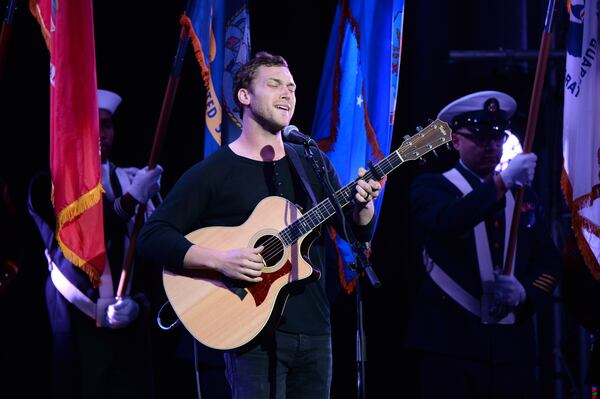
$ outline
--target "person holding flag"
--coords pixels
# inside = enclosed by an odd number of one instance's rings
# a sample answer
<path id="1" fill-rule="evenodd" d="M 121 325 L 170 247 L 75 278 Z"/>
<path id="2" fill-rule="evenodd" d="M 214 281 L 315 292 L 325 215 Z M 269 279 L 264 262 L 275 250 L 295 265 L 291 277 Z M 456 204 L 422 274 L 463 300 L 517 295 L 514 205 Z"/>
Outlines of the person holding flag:
<path id="1" fill-rule="evenodd" d="M 452 398 L 536 398 L 536 340 L 533 317 L 534 313 L 551 305 L 553 292 L 558 280 L 559 258 L 532 193 L 528 193 L 521 211 L 516 257 L 511 273 L 505 273 L 504 265 L 515 201 L 511 191 L 517 187 L 529 185 L 533 180 L 537 157 L 532 153 L 517 154 L 499 174 L 494 169 L 499 164 L 511 119 L 518 105 L 510 95 L 496 91 L 480 91 L 460 98 L 446 106 L 437 117 L 449 123 L 453 130 L 452 143 L 460 158 L 454 167 L 442 174 L 424 174 L 416 178 L 410 191 L 410 210 L 419 234 L 423 239 L 423 261 L 426 274 L 419 288 L 405 338 L 405 346 L 415 353 L 421 399 L 443 397 Z"/>
<path id="2" fill-rule="evenodd" d="M 269 276 L 263 273 L 264 259 L 261 253 L 263 246 L 221 250 L 195 244 L 184 236 L 199 227 L 218 226 L 239 226 L 247 220 L 261 201 L 270 196 L 282 197 L 306 211 L 328 195 L 310 160 L 305 158 L 302 145 L 283 143 L 282 130 L 288 126 L 294 113 L 296 102 L 296 85 L 287 63 L 282 57 L 262 52 L 241 66 L 235 77 L 234 96 L 241 111 L 243 126 L 240 137 L 189 169 L 179 180 L 140 232 L 137 251 L 157 264 L 169 265 L 174 271 L 189 272 L 194 270 L 215 271 L 225 279 L 247 284 L 258 283 Z M 338 266 L 325 264 L 325 250 L 323 238 L 318 238 L 313 244 L 309 253 L 312 265 L 320 272 L 321 278 L 291 289 L 281 316 L 275 318 L 275 328 L 266 328 L 245 346 L 225 351 L 226 374 L 234 398 L 269 398 L 273 397 L 328 398 L 332 373 L 330 310 L 326 290 L 327 270 Z M 353 204 L 345 213 L 357 238 L 369 241 L 374 221 L 374 202 L 382 188 L 379 182 L 359 180 L 352 196 Z M 314 158 L 324 160 L 323 168 L 334 189 L 340 189 L 340 183 L 329 159 L 315 147 L 312 151 Z M 366 172 L 362 168 L 359 177 Z"/>
<path id="3" fill-rule="evenodd" d="M 111 175 L 115 168 L 101 165 L 108 159 L 113 138 L 112 115 L 121 100 L 115 93 L 97 90 L 93 8 L 92 1 L 60 2 L 49 0 L 34 0 L 29 2 L 30 11 L 38 22 L 50 53 L 50 164 L 51 182 L 40 175 L 31 178 L 29 193 L 29 210 L 36 223 L 46 249 L 46 258 L 50 273 L 46 286 L 46 296 L 53 341 L 53 393 L 55 397 L 72 398 L 150 398 L 152 394 L 149 334 L 140 310 L 142 299 L 130 297 L 130 289 L 121 298 L 115 299 L 113 282 L 119 282 L 118 275 L 126 245 L 124 241 L 134 204 L 147 201 L 159 188 L 160 169 L 139 171 L 126 170 L 116 179 Z M 133 177 L 128 188 L 118 186 Z M 134 199 L 127 199 L 122 195 L 127 191 Z"/>
<path id="4" fill-rule="evenodd" d="M 568 2 L 569 20 L 564 83 L 563 144 L 563 166 L 561 186 L 570 214 L 570 230 L 565 241 L 564 250 L 565 282 L 562 294 L 574 317 L 591 334 L 590 363 L 586 382 L 592 386 L 592 392 L 600 386 L 600 346 L 597 341 L 600 337 L 600 311 L 597 305 L 600 294 L 600 203 L 599 199 L 600 195 L 600 64 L 598 60 L 600 19 L 600 4 L 596 1 L 572 0 Z"/>
<path id="5" fill-rule="evenodd" d="M 56 239 L 54 213 L 47 174 L 39 173 L 31 179 L 29 193 L 29 211 L 35 222 L 46 248 L 45 254 L 50 272 L 46 285 L 46 299 L 53 340 L 53 392 L 57 397 L 76 398 L 149 398 L 153 396 L 151 380 L 153 371 L 151 358 L 149 304 L 138 284 L 143 272 L 136 273 L 137 280 L 129 280 L 128 296 L 114 298 L 131 231 L 135 209 L 139 203 L 148 203 L 148 215 L 155 208 L 151 200 L 159 192 L 162 169 L 159 165 L 154 170 L 116 167 L 110 160 L 114 137 L 113 115 L 121 101 L 121 97 L 112 91 L 98 90 L 98 96 L 104 219 L 104 231 L 107 259 L 98 284 L 94 284 L 84 271 L 66 258 Z M 92 229 L 86 234 L 100 234 Z"/>

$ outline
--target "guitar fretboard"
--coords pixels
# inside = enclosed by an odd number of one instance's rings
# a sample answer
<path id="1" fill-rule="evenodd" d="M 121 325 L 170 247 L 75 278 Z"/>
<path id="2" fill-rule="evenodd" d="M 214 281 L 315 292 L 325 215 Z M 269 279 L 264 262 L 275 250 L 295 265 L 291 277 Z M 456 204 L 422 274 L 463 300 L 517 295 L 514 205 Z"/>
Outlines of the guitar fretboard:
<path id="1" fill-rule="evenodd" d="M 443 122 L 436 120 L 419 133 L 405 141 L 399 149 L 390 154 L 367 171 L 363 177 L 356 179 L 339 189 L 333 196 L 343 209 L 354 197 L 356 184 L 359 179 L 367 181 L 371 179 L 379 180 L 391 172 L 407 160 L 417 159 L 441 145 L 450 141 L 451 137 L 448 125 Z M 287 247 L 293 244 L 302 237 L 309 233 L 336 213 L 335 208 L 330 199 L 328 198 L 311 209 L 299 219 L 293 222 L 279 233 L 279 237 L 283 243 Z M 428 137 L 437 133 L 439 137 L 432 139 Z"/>

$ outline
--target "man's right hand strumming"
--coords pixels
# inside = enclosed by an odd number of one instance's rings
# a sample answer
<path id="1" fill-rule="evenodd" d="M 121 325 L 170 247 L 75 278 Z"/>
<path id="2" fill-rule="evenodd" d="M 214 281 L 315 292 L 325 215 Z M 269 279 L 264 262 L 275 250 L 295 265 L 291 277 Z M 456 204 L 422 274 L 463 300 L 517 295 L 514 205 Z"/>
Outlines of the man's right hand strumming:
<path id="1" fill-rule="evenodd" d="M 253 248 L 239 248 L 226 251 L 215 250 L 194 245 L 192 245 L 186 254 L 184 260 L 184 267 L 192 269 L 208 269 L 217 271 L 229 278 L 254 283 L 262 281 L 262 270 L 265 265 L 262 257 L 260 253 L 264 248 L 264 246 Z"/>

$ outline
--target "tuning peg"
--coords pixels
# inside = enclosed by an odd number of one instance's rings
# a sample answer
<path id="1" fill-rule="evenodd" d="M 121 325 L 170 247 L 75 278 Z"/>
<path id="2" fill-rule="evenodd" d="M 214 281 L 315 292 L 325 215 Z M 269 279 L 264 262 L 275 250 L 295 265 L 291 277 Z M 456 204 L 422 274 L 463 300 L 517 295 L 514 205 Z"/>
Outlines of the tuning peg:
<path id="1" fill-rule="evenodd" d="M 415 129 L 417 133 L 421 131 L 422 129 L 423 131 L 423 127 L 421 126 L 417 126 Z"/>
<path id="2" fill-rule="evenodd" d="M 422 157 L 420 158 L 419 159 L 419 163 L 421 166 L 425 165 L 427 161 L 426 160 L 426 159 Z"/>
<path id="3" fill-rule="evenodd" d="M 429 124 L 430 124 L 434 122 L 434 120 L 430 118 L 427 119 L 428 123 Z"/>
<path id="4" fill-rule="evenodd" d="M 404 140 L 408 140 L 410 137 L 410 135 L 404 135 L 403 138 Z"/>
<path id="5" fill-rule="evenodd" d="M 435 157 L 438 157 L 438 154 L 434 148 L 432 151 L 432 152 Z"/>
<path id="6" fill-rule="evenodd" d="M 451 147 L 449 142 L 448 141 L 445 145 L 448 150 L 450 150 L 453 148 Z"/>

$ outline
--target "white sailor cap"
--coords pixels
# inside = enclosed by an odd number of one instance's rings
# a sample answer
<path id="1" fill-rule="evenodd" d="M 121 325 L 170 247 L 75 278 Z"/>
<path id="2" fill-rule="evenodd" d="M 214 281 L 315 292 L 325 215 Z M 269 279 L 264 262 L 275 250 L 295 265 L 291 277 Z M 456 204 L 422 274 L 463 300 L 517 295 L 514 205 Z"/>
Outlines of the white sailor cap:
<path id="1" fill-rule="evenodd" d="M 108 111 L 112 114 L 114 113 L 121 102 L 122 98 L 117 94 L 113 92 L 105 90 L 98 89 L 97 93 L 98 97 L 98 109 L 104 109 Z"/>
<path id="2" fill-rule="evenodd" d="M 480 91 L 462 97 L 452 102 L 442 109 L 438 115 L 438 118 L 449 123 L 453 130 L 463 127 L 467 128 L 474 133 L 489 134 L 500 134 L 510 127 L 510 120 L 516 110 L 517 104 L 513 97 L 505 93 L 497 91 Z"/>

